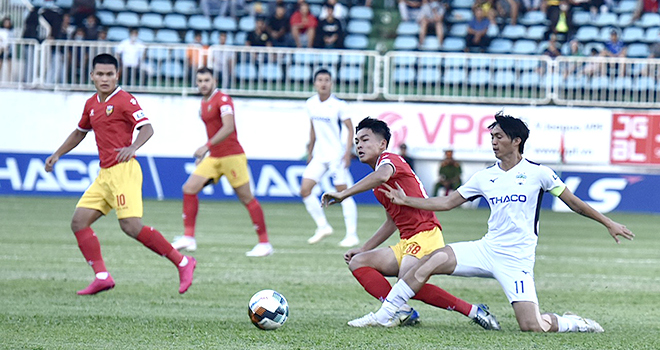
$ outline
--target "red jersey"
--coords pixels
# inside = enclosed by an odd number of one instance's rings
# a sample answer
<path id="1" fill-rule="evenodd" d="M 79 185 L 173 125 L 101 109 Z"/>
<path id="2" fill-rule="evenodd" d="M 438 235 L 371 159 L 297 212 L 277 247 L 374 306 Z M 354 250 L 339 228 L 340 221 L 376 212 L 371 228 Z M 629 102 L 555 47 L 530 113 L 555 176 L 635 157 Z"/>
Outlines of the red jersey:
<path id="1" fill-rule="evenodd" d="M 84 132 L 94 131 L 99 154 L 101 168 L 108 168 L 118 163 L 116 159 L 117 153 L 116 149 L 130 146 L 133 141 L 133 135 L 134 129 L 150 123 L 137 101 L 131 94 L 117 87 L 115 91 L 107 97 L 105 101 L 100 101 L 97 93 L 87 100 L 80 120 L 78 124 L 78 129 Z"/>
<path id="2" fill-rule="evenodd" d="M 234 111 L 233 102 L 230 96 L 223 93 L 216 89 L 206 102 L 203 98 L 201 104 L 200 115 L 206 127 L 208 139 L 210 140 L 223 126 L 222 117 L 230 113 L 234 119 Z M 237 136 L 236 127 L 234 131 L 221 142 L 210 147 L 210 157 L 221 157 L 245 153 L 238 140 Z"/>
<path id="3" fill-rule="evenodd" d="M 387 190 L 382 184 L 373 190 L 377 199 L 384 207 L 386 211 L 392 218 L 395 224 L 399 230 L 401 239 L 407 239 L 422 231 L 428 231 L 441 226 L 434 212 L 400 205 L 394 204 L 379 189 Z M 421 182 L 414 172 L 401 156 L 388 152 L 384 152 L 377 161 L 376 168 L 390 164 L 394 169 L 394 173 L 385 184 L 397 189 L 397 182 L 407 195 L 413 197 L 428 197 Z"/>

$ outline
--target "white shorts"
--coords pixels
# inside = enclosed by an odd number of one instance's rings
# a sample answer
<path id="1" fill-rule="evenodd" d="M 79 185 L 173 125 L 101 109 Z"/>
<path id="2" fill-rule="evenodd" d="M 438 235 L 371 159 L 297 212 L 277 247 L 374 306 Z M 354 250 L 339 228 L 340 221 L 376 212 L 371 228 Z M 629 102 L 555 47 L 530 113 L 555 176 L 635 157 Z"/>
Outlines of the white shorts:
<path id="1" fill-rule="evenodd" d="M 329 172 L 333 183 L 333 185 L 346 185 L 348 177 L 348 169 L 344 167 L 343 158 L 341 158 L 331 161 L 324 161 L 318 160 L 314 156 L 303 172 L 302 177 L 313 180 L 317 183 L 319 183 L 326 172 Z"/>
<path id="2" fill-rule="evenodd" d="M 447 245 L 451 247 L 456 257 L 456 267 L 452 275 L 466 277 L 475 277 L 494 278 L 500 283 L 510 303 L 518 301 L 531 301 L 538 305 L 538 300 L 536 292 L 533 273 L 534 263 L 533 259 L 521 259 L 495 252 L 482 240 L 453 243 Z"/>

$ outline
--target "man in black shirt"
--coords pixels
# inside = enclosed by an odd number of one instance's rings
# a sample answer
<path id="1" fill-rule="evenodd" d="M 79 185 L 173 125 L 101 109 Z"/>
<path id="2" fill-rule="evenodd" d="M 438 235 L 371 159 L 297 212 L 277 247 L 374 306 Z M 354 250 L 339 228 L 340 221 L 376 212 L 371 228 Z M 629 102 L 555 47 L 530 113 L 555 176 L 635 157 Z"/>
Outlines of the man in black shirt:
<path id="1" fill-rule="evenodd" d="M 255 29 L 253 32 L 249 33 L 245 43 L 246 46 L 258 46 L 262 47 L 266 46 L 270 47 L 273 46 L 270 36 L 266 29 L 265 21 L 263 17 L 256 17 Z"/>
<path id="2" fill-rule="evenodd" d="M 284 3 L 277 3 L 274 14 L 269 19 L 267 25 L 267 31 L 270 35 L 273 46 L 280 47 L 291 47 L 295 46 L 291 37 L 289 19 L 287 16 L 287 11 Z"/>
<path id="3" fill-rule="evenodd" d="M 315 40 L 315 47 L 320 48 L 343 48 L 343 39 L 344 37 L 343 28 L 339 20 L 334 17 L 334 9 L 332 5 L 325 4 L 325 8 L 327 11 L 327 18 L 319 22 L 318 28 Z"/>

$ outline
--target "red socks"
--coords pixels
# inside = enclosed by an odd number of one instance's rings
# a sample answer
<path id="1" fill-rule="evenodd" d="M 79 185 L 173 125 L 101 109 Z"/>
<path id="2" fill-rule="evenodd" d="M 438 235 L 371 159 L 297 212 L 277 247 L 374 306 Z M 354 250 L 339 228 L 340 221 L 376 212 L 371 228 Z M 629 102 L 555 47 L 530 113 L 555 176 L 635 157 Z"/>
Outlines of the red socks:
<path id="1" fill-rule="evenodd" d="M 144 226 L 143 227 L 136 239 L 148 248 L 158 254 L 167 258 L 178 267 L 183 258 L 182 254 L 172 247 L 172 245 L 163 237 L 161 233 L 152 227 Z"/>
<path id="2" fill-rule="evenodd" d="M 264 215 L 261 207 L 259 203 L 255 197 L 246 206 L 258 236 L 259 243 L 268 243 L 269 241 L 265 223 Z"/>
<path id="3" fill-rule="evenodd" d="M 107 272 L 101 253 L 100 243 L 97 237 L 91 227 L 87 227 L 74 233 L 75 236 L 78 243 L 79 248 L 88 264 L 92 267 L 95 273 L 103 272 Z"/>
<path id="4" fill-rule="evenodd" d="M 361 267 L 352 272 L 357 280 L 369 294 L 383 302 L 387 296 L 392 287 L 388 280 L 379 272 L 375 269 L 371 267 Z"/>
<path id="5" fill-rule="evenodd" d="M 195 194 L 183 194 L 183 213 L 184 231 L 184 235 L 194 237 L 196 220 L 197 214 L 198 214 L 199 202 L 198 196 Z"/>

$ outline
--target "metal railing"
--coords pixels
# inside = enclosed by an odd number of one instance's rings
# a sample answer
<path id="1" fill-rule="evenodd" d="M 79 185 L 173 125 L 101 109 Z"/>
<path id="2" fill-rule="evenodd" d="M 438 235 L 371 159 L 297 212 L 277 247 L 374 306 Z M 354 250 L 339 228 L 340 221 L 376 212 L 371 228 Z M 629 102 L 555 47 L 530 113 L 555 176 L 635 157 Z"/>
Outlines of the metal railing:
<path id="1" fill-rule="evenodd" d="M 312 74 L 320 68 L 329 69 L 335 79 L 333 91 L 339 96 L 347 99 L 514 104 L 547 104 L 639 108 L 660 108 L 660 60 L 578 57 L 559 57 L 554 60 L 544 56 L 411 52 L 390 52 L 382 56 L 374 51 L 302 49 L 225 46 L 202 47 L 183 44 L 177 45 L 143 44 L 140 54 L 141 64 L 136 67 L 122 66 L 120 74 L 120 84 L 130 91 L 141 92 L 186 94 L 195 93 L 195 70 L 205 66 L 213 68 L 220 87 L 228 93 L 237 96 L 304 98 L 314 93 Z M 0 63 L 0 87 L 63 90 L 94 90 L 89 75 L 93 56 L 103 52 L 118 55 L 116 42 L 46 41 L 40 44 L 36 40 L 13 39 Z"/>

